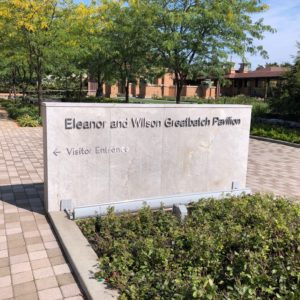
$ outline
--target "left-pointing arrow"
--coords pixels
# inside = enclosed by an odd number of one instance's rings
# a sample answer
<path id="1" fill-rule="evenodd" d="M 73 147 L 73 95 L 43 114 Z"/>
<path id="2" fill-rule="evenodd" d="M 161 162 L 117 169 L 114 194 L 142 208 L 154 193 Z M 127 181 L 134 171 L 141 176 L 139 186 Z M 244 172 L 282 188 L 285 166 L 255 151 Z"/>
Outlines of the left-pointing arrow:
<path id="1" fill-rule="evenodd" d="M 58 156 L 59 153 L 62 153 L 56 149 L 55 149 L 53 153 L 55 156 Z"/>

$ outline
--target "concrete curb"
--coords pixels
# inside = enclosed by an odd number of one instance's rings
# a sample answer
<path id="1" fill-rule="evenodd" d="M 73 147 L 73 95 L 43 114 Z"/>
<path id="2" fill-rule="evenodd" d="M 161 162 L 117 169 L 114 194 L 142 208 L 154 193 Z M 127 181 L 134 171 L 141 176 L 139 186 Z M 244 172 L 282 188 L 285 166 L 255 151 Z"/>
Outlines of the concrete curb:
<path id="1" fill-rule="evenodd" d="M 67 219 L 65 212 L 50 212 L 48 215 L 51 222 L 62 246 L 65 254 L 77 278 L 79 283 L 87 298 L 91 300 L 108 300 L 117 299 L 119 295 L 117 290 L 110 289 L 103 283 L 99 282 L 94 279 L 93 274 L 98 271 L 98 257 L 87 241 L 74 221 Z"/>
<path id="2" fill-rule="evenodd" d="M 250 135 L 250 138 L 263 141 L 268 142 L 279 144 L 296 148 L 300 148 L 300 144 L 292 143 L 284 141 L 278 140 L 277 140 L 270 138 L 265 137 L 257 136 Z"/>

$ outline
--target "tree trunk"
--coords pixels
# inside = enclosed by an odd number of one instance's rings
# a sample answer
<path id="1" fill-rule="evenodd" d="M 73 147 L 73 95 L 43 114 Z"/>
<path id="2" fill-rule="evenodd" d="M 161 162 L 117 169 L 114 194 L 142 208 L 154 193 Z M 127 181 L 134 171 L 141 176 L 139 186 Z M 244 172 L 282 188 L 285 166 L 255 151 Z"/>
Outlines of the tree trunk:
<path id="1" fill-rule="evenodd" d="M 65 79 L 65 94 L 66 102 L 69 97 L 68 88 L 68 78 L 66 74 Z"/>
<path id="2" fill-rule="evenodd" d="M 180 104 L 181 100 L 181 94 L 183 86 L 182 82 L 179 80 L 177 81 L 176 82 L 176 104 Z"/>
<path id="3" fill-rule="evenodd" d="M 36 66 L 35 70 L 37 78 L 37 92 L 38 100 L 39 114 L 41 117 L 41 112 L 42 94 L 42 76 L 43 78 L 42 69 L 42 62 L 41 57 L 37 57 Z"/>
<path id="4" fill-rule="evenodd" d="M 24 85 L 26 84 L 22 85 L 22 102 L 26 101 L 25 100 L 25 97 L 27 89 L 26 85 Z"/>
<path id="5" fill-rule="evenodd" d="M 127 83 L 125 85 L 125 102 L 128 103 L 129 103 L 129 83 L 127 80 Z"/>
<path id="6" fill-rule="evenodd" d="M 25 67 L 23 67 L 22 69 L 21 67 L 20 74 L 22 70 L 22 86 L 21 84 L 22 90 L 22 102 L 26 101 L 25 100 L 26 95 L 27 91 L 28 84 L 31 78 L 32 77 L 28 77 L 27 74 Z"/>
<path id="7" fill-rule="evenodd" d="M 129 103 L 129 81 L 127 76 L 126 75 L 124 87 L 125 89 L 125 102 L 128 103 Z"/>
<path id="8" fill-rule="evenodd" d="M 14 99 L 14 100 L 16 104 L 17 95 L 16 97 L 16 86 L 14 82 L 13 87 L 13 93 L 14 97 L 13 95 Z"/>
<path id="9" fill-rule="evenodd" d="M 12 74 L 12 85 L 13 95 L 15 103 L 16 103 L 16 71 L 15 67 L 13 67 Z"/>
<path id="10" fill-rule="evenodd" d="M 103 81 L 101 80 L 96 82 L 98 83 L 96 94 L 96 97 L 99 98 L 103 97 Z"/>
<path id="11" fill-rule="evenodd" d="M 97 86 L 96 97 L 99 98 L 103 97 L 103 84 L 104 82 L 102 78 L 100 69 L 98 67 L 97 78 Z"/>
<path id="12" fill-rule="evenodd" d="M 216 98 L 217 100 L 220 96 L 220 90 L 221 90 L 220 86 L 220 82 L 221 81 L 217 80 L 216 94 Z"/>
<path id="13" fill-rule="evenodd" d="M 83 82 L 82 72 L 81 74 L 80 72 L 80 80 L 79 95 L 79 100 L 81 100 L 82 96 Z"/>
<path id="14" fill-rule="evenodd" d="M 177 72 L 175 71 L 176 90 L 176 104 L 180 104 L 181 100 L 181 94 L 183 86 L 183 78 L 184 77 L 180 76 L 179 72 Z"/>
<path id="15" fill-rule="evenodd" d="M 37 91 L 38 101 L 39 111 L 39 115 L 41 115 L 41 110 L 42 94 L 42 78 L 41 74 L 38 74 L 37 79 Z"/>

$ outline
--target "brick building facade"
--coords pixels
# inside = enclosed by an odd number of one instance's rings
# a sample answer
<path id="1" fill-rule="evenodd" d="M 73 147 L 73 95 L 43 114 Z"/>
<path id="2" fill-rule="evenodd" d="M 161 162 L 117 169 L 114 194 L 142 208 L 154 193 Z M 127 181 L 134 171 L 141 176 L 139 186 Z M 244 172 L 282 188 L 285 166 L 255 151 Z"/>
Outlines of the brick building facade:
<path id="1" fill-rule="evenodd" d="M 221 95 L 226 96 L 234 96 L 242 94 L 248 96 L 265 98 L 271 93 L 273 88 L 277 86 L 281 81 L 284 75 L 288 70 L 287 68 L 279 67 L 273 67 L 259 68 L 254 71 L 249 71 L 247 64 L 240 64 L 241 66 L 239 70 L 231 69 L 229 73 L 225 75 L 227 82 L 226 86 L 220 87 L 217 80 L 212 80 L 213 84 L 212 86 L 203 84 L 204 79 L 201 79 L 194 81 L 194 85 L 187 84 L 183 86 L 181 97 L 200 97 L 206 99 L 214 99 Z M 165 75 L 155 80 L 153 84 L 145 83 L 139 81 L 135 84 L 131 83 L 129 87 L 129 96 L 132 97 L 147 98 L 176 97 L 176 87 L 173 74 L 167 72 Z M 124 90 L 120 84 L 111 85 L 105 84 L 103 86 L 103 93 L 106 98 L 113 98 L 125 94 Z M 95 96 L 98 86 L 96 82 L 90 81 L 88 83 L 88 96 Z"/>
<path id="2" fill-rule="evenodd" d="M 161 77 L 156 79 L 153 84 L 138 82 L 135 84 L 131 83 L 129 87 L 129 97 L 149 98 L 176 97 L 176 86 L 174 83 L 174 78 L 172 73 L 167 73 Z M 200 85 L 184 85 L 181 95 L 183 97 L 201 97 L 207 99 L 216 99 L 216 87 L 213 86 L 211 87 Z M 116 97 L 124 94 L 124 90 L 120 84 L 110 85 L 104 84 L 103 89 L 103 93 L 105 97 L 112 98 Z M 88 83 L 88 96 L 95 96 L 98 86 L 96 82 L 90 81 Z"/>
<path id="3" fill-rule="evenodd" d="M 258 68 L 254 71 L 249 71 L 247 64 L 241 64 L 240 70 L 231 69 L 230 73 L 225 76 L 228 81 L 227 85 L 221 88 L 221 94 L 225 96 L 234 96 L 242 94 L 248 96 L 265 98 L 272 93 L 272 89 L 278 86 L 282 80 L 283 76 L 288 70 L 288 68 L 280 67 L 262 67 Z"/>

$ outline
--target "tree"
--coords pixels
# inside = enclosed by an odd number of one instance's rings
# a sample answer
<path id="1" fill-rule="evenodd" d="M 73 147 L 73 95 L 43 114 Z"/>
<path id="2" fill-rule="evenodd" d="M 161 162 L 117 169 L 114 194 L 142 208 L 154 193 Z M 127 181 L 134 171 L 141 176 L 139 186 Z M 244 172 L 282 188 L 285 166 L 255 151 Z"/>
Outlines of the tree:
<path id="1" fill-rule="evenodd" d="M 24 48 L 25 46 L 24 42 L 21 38 L 19 33 L 15 31 L 11 23 L 5 21 L 10 14 L 8 3 L 2 2 L 0 5 L 0 28 L 1 32 L 0 45 L 0 75 L 2 83 L 6 83 L 6 88 L 16 96 L 17 89 L 21 88 L 24 99 L 27 89 L 28 85 L 32 83 L 33 73 L 29 65 L 28 57 L 25 54 Z"/>
<path id="2" fill-rule="evenodd" d="M 274 97 L 270 100 L 270 104 L 271 108 L 275 113 L 292 115 L 300 119 L 300 43 L 297 43 L 299 49 L 294 64 L 286 74 L 284 77 L 282 82 L 276 90 Z"/>
<path id="3" fill-rule="evenodd" d="M 151 32 L 148 36 L 152 43 L 152 50 L 156 59 L 160 60 L 161 64 L 170 71 L 174 73 L 177 88 L 176 97 L 176 103 L 180 103 L 180 97 L 183 85 L 186 79 L 191 76 L 191 70 L 198 70 L 200 75 L 202 70 L 206 69 L 208 73 L 213 69 L 222 67 L 226 62 L 228 58 L 228 54 L 236 54 L 243 56 L 245 52 L 259 53 L 266 58 L 266 53 L 261 46 L 255 46 L 253 43 L 254 39 L 262 39 L 264 31 L 273 31 L 271 27 L 264 25 L 262 19 L 255 22 L 250 18 L 252 14 L 265 11 L 268 7 L 259 1 L 247 0 L 233 1 L 235 0 L 205 0 L 201 1 L 195 0 L 184 0 L 180 1 L 164 0 L 152 0 L 143 2 L 148 4 L 148 10 L 151 10 L 153 26 Z"/>
<path id="4" fill-rule="evenodd" d="M 0 53 L 0 77 L 2 81 L 6 82 L 9 87 L 9 91 L 13 93 L 14 97 L 16 98 L 17 89 L 21 89 L 22 95 L 23 100 L 24 100 L 27 92 L 28 86 L 33 83 L 33 72 L 31 69 L 27 59 L 22 51 L 21 52 L 18 44 L 14 48 L 14 44 L 9 44 L 10 48 L 4 49 Z"/>
<path id="5" fill-rule="evenodd" d="M 97 81 L 97 86 L 96 97 L 103 97 L 103 86 L 104 82 L 108 82 L 114 78 L 114 70 L 111 58 L 111 49 L 107 48 L 107 42 L 103 33 L 103 24 L 104 24 L 102 16 L 103 10 L 103 6 L 99 6 L 95 3 L 93 3 L 88 7 L 80 3 L 78 9 L 84 12 L 78 14 L 83 17 L 77 19 L 73 24 L 76 24 L 74 28 L 75 32 L 79 32 L 80 40 L 80 48 L 82 52 L 82 65 L 87 71 L 90 78 Z"/>
<path id="6" fill-rule="evenodd" d="M 103 83 L 113 79 L 113 65 L 110 59 L 111 50 L 106 48 L 106 44 L 103 33 L 103 21 L 102 17 L 103 5 L 99 5 L 94 1 L 89 6 L 82 3 L 75 5 L 69 6 L 69 12 L 67 18 L 63 19 L 64 24 L 64 28 L 56 42 L 57 48 L 61 49 L 59 55 L 55 54 L 59 64 L 53 71 L 53 73 L 65 80 L 66 87 L 70 78 L 76 74 L 79 79 L 80 91 L 82 90 L 82 79 L 87 73 L 91 79 L 97 80 L 98 86 L 96 96 L 103 97 Z"/>
<path id="7" fill-rule="evenodd" d="M 42 96 L 42 81 L 49 64 L 53 63 L 49 58 L 49 52 L 54 49 L 52 47 L 57 37 L 58 26 L 60 18 L 64 16 L 63 9 L 70 2 L 55 0 L 4 0 L 2 3 L 0 15 L 2 18 L 2 24 L 5 23 L 4 27 L 9 26 L 15 35 L 16 33 L 24 46 L 24 52 L 29 62 L 30 68 L 35 72 L 37 84 L 37 88 L 38 102 L 40 107 Z"/>
<path id="8" fill-rule="evenodd" d="M 289 62 L 283 62 L 285 63 L 281 63 L 280 66 L 281 67 L 287 68 L 291 68 L 292 66 L 293 65 Z"/>
<path id="9" fill-rule="evenodd" d="M 105 46 L 117 78 L 120 80 L 125 90 L 125 98 L 126 102 L 129 102 L 129 83 L 133 82 L 141 76 L 146 74 L 151 67 L 149 63 L 150 61 L 150 45 L 148 37 L 149 29 L 151 25 L 151 17 L 146 3 L 135 1 L 130 1 L 125 5 L 121 2 L 110 1 L 103 9 L 101 15 L 101 19 L 104 21 L 102 35 Z"/>
<path id="10" fill-rule="evenodd" d="M 279 64 L 276 62 L 272 62 L 274 63 L 266 63 L 265 67 L 279 67 Z"/>
<path id="11" fill-rule="evenodd" d="M 51 64 L 49 67 L 49 71 L 51 75 L 55 76 L 57 88 L 65 90 L 65 97 L 68 98 L 70 89 L 79 90 L 78 97 L 81 98 L 83 86 L 83 76 L 87 72 L 84 64 L 86 56 L 87 56 L 86 49 L 90 41 L 88 40 L 89 34 L 84 30 L 89 26 L 88 19 L 91 13 L 87 6 L 83 4 L 76 5 L 72 3 L 68 3 L 68 6 L 63 10 L 61 10 L 61 17 L 56 22 L 56 38 L 53 42 L 52 46 L 53 50 L 49 52 L 50 61 L 55 61 L 55 64 Z"/>

